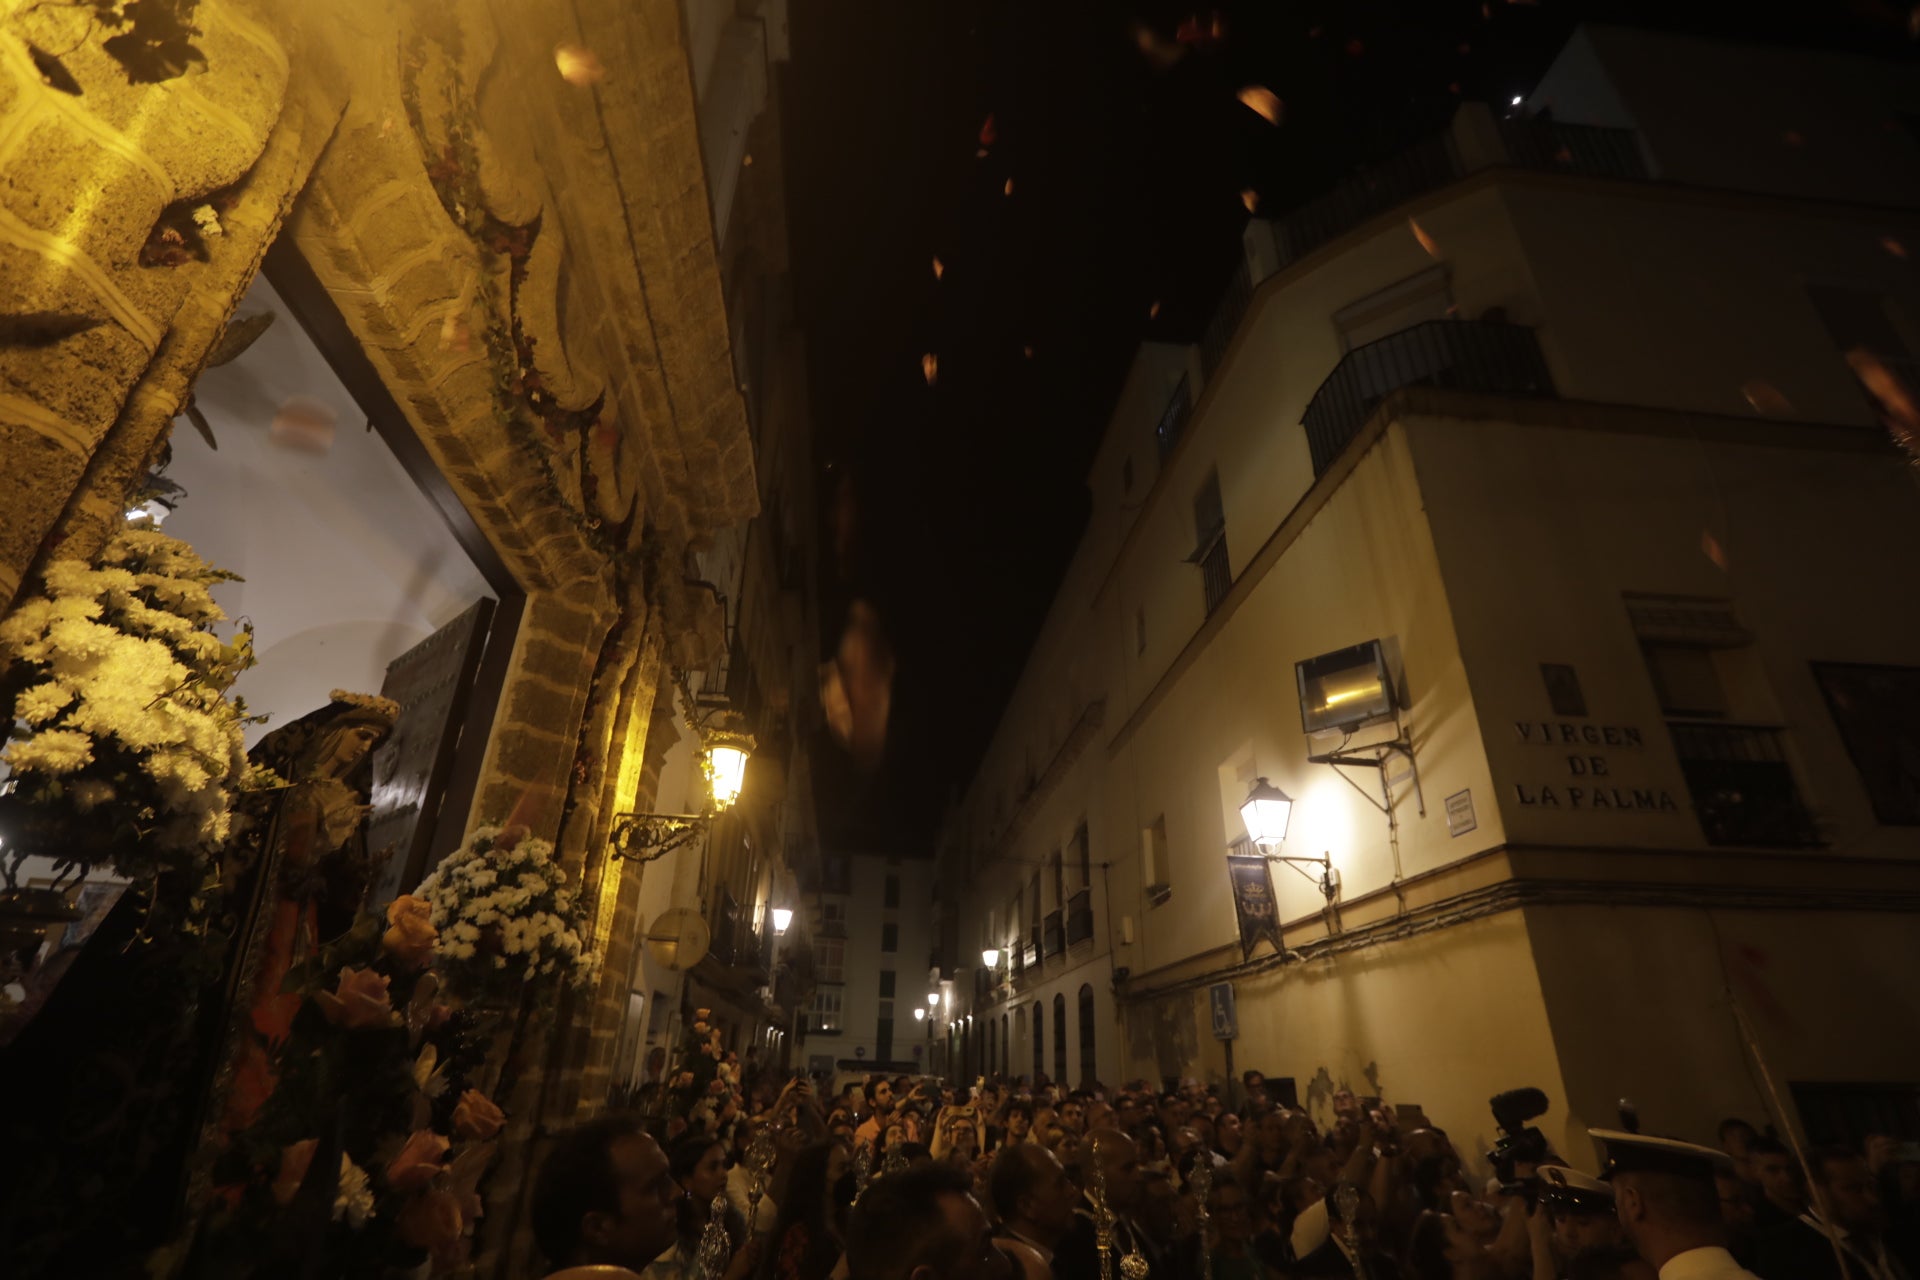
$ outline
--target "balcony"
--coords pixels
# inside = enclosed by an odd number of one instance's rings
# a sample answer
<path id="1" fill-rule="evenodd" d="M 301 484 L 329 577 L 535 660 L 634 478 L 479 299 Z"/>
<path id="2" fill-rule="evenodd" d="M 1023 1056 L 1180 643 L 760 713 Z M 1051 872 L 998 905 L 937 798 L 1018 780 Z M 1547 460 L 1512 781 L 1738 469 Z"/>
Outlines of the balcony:
<path id="1" fill-rule="evenodd" d="M 1069 898 L 1066 919 L 1066 941 L 1069 946 L 1092 939 L 1093 933 L 1093 918 L 1090 889 L 1082 889 Z"/>
<path id="2" fill-rule="evenodd" d="M 1060 954 L 1065 950 L 1065 933 L 1062 912 L 1056 909 L 1046 915 L 1042 930 L 1043 950 L 1045 956 L 1050 958 Z"/>
<path id="3" fill-rule="evenodd" d="M 1785 755 L 1781 732 L 1776 728 L 1715 722 L 1669 722 L 1669 729 L 1703 833 L 1712 845 L 1794 848 L 1812 847 L 1821 844 L 1813 819 L 1799 797 L 1793 774 Z"/>
<path id="4" fill-rule="evenodd" d="M 1476 163 L 1463 158 L 1463 142 L 1470 143 L 1475 117 L 1487 108 L 1471 105 L 1463 109 L 1450 130 L 1375 164 L 1364 166 L 1332 189 L 1272 222 L 1278 268 L 1285 267 L 1351 229 L 1422 194 L 1445 187 L 1478 168 L 1505 166 L 1635 180 L 1648 176 L 1634 131 L 1566 124 L 1542 120 L 1501 120 L 1496 123 L 1497 144 Z"/>
<path id="5" fill-rule="evenodd" d="M 1308 436 L 1315 477 L 1324 473 L 1387 395 L 1403 388 L 1420 386 L 1513 395 L 1550 396 L 1555 394 L 1546 364 L 1531 327 L 1492 321 L 1437 320 L 1419 324 L 1348 352 L 1316 392 L 1303 415 L 1302 424 Z"/>
<path id="6" fill-rule="evenodd" d="M 1008 950 L 1010 977 L 1016 980 L 1023 978 L 1026 966 L 1023 949 L 1017 943 Z"/>
<path id="7" fill-rule="evenodd" d="M 1042 945 L 1042 926 L 1035 924 L 1031 929 L 1026 940 L 1025 953 L 1026 967 L 1036 971 L 1041 965 Z"/>
<path id="8" fill-rule="evenodd" d="M 1175 387 L 1156 427 L 1156 438 L 1159 455 L 1164 458 L 1171 452 L 1184 430 L 1191 408 L 1191 392 L 1188 378 L 1183 375 Z"/>

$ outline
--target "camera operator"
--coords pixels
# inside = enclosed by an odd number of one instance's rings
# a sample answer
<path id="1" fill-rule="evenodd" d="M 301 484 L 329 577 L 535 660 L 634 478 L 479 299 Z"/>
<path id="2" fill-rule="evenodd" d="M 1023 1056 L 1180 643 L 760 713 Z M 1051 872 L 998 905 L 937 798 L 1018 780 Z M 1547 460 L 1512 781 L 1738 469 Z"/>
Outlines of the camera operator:
<path id="1" fill-rule="evenodd" d="M 1571 1260 L 1583 1251 L 1624 1245 L 1625 1237 L 1618 1220 L 1613 1189 L 1609 1184 L 1573 1169 L 1556 1165 L 1541 1165 L 1537 1171 L 1537 1200 L 1549 1226 L 1555 1277 L 1565 1280 Z"/>

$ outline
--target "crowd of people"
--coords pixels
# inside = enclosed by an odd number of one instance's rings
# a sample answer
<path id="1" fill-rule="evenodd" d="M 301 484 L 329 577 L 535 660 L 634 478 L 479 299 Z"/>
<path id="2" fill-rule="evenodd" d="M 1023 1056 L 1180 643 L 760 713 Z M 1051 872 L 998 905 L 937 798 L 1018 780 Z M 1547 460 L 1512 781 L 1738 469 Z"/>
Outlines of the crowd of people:
<path id="1" fill-rule="evenodd" d="M 1569 1167 L 1535 1130 L 1504 1127 L 1491 1178 L 1471 1172 L 1445 1131 L 1418 1111 L 1336 1092 L 1326 1126 L 1251 1071 L 1232 1095 L 1188 1080 L 1176 1088 L 1065 1089 L 1046 1081 L 984 1079 L 966 1090 L 928 1077 L 866 1077 L 830 1093 L 810 1079 L 770 1080 L 712 1046 L 713 1067 L 675 1075 L 657 1113 L 616 1113 L 562 1137 L 546 1157 L 534 1195 L 534 1229 L 554 1267 L 623 1267 L 650 1280 L 1292 1280 L 1296 1277 L 1416 1280 L 1688 1280 L 1757 1275 L 1762 1280 L 1920 1280 L 1920 1149 L 1885 1136 L 1797 1155 L 1752 1124 L 1727 1120 L 1712 1147 L 1601 1130 L 1602 1178 Z"/>

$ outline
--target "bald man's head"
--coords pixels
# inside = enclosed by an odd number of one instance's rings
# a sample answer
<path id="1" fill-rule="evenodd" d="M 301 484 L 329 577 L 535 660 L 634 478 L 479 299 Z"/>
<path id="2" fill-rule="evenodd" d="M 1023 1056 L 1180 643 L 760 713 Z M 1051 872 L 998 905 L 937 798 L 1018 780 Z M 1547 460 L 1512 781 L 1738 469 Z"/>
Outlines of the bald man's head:
<path id="1" fill-rule="evenodd" d="M 1140 1205 L 1143 1195 L 1143 1185 L 1136 1144 L 1125 1132 L 1114 1128 L 1097 1128 L 1087 1135 L 1083 1151 L 1090 1149 L 1104 1178 L 1109 1206 L 1117 1211 L 1130 1212 Z M 1089 1169 L 1089 1189 L 1093 1186 Z"/>

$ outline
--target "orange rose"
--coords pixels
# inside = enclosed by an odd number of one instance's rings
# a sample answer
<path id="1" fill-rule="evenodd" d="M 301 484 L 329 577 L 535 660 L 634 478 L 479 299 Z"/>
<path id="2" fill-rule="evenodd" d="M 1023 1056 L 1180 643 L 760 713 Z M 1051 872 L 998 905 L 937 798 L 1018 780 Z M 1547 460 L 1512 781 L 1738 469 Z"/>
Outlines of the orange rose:
<path id="1" fill-rule="evenodd" d="M 385 1175 L 387 1183 L 395 1190 L 404 1193 L 425 1189 L 447 1167 L 439 1162 L 450 1148 L 450 1140 L 423 1128 L 411 1134 L 400 1152 L 387 1167 Z"/>
<path id="2" fill-rule="evenodd" d="M 398 962 L 410 968 L 422 968 L 431 960 L 437 940 L 437 931 L 430 921 L 430 907 L 426 901 L 412 895 L 402 895 L 389 905 L 387 913 L 388 928 L 382 938 L 383 949 Z"/>
<path id="3" fill-rule="evenodd" d="M 311 1138 L 290 1144 L 283 1148 L 279 1169 L 271 1189 L 272 1197 L 277 1204 L 284 1207 L 291 1203 L 306 1175 L 317 1147 L 317 1140 Z"/>
<path id="4" fill-rule="evenodd" d="M 350 967 L 342 969 L 334 992 L 316 992 L 314 999 L 329 1023 L 347 1030 L 397 1026 L 397 1016 L 392 1008 L 388 991 L 390 978 L 368 969 Z"/>
<path id="5" fill-rule="evenodd" d="M 458 1248 L 466 1225 L 459 1199 L 449 1192 L 429 1190 L 411 1198 L 396 1214 L 395 1232 L 403 1242 L 416 1248 L 428 1249 L 438 1257 L 450 1257 Z"/>
<path id="6" fill-rule="evenodd" d="M 467 1089 L 456 1103 L 452 1116 L 452 1127 L 456 1135 L 463 1138 L 483 1141 L 496 1135 L 504 1127 L 505 1117 L 503 1111 L 487 1097 L 477 1090 Z"/>

